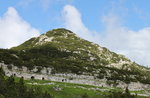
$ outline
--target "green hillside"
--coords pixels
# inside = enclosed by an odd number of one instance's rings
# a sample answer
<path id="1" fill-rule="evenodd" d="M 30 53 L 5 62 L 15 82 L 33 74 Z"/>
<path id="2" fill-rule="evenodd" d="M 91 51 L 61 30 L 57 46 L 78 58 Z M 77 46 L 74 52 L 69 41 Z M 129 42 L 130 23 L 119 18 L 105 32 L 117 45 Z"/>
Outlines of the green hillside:
<path id="1" fill-rule="evenodd" d="M 139 92 L 133 91 L 129 91 L 127 87 L 125 90 L 118 88 L 114 88 L 110 87 L 110 88 L 103 87 L 99 87 L 88 85 L 75 84 L 71 83 L 58 82 L 43 80 L 36 80 L 34 79 L 24 80 L 24 78 L 18 78 L 14 76 L 6 77 L 1 67 L 0 70 L 0 98 L 149 98 L 149 96 L 144 97 L 139 95 L 144 94 L 144 90 L 138 91 Z"/>
<path id="2" fill-rule="evenodd" d="M 34 68 L 34 66 L 38 66 L 39 72 L 42 67 L 51 67 L 52 69 L 52 74 L 57 73 L 67 73 L 84 74 L 92 76 L 99 79 L 106 79 L 108 80 L 108 84 L 112 84 L 117 85 L 118 80 L 119 81 L 123 81 L 126 83 L 134 82 L 138 82 L 138 81 L 145 84 L 150 84 L 150 69 L 147 68 L 139 65 L 134 62 L 131 61 L 127 58 L 122 55 L 120 55 L 110 51 L 106 48 L 93 43 L 83 39 L 79 37 L 74 33 L 68 30 L 64 29 L 54 29 L 54 30 L 46 32 L 46 33 L 39 36 L 40 37 L 31 38 L 31 39 L 16 47 L 14 47 L 10 49 L 0 49 L 0 62 L 2 62 L 9 65 L 12 64 L 19 67 L 26 66 L 30 70 Z"/>

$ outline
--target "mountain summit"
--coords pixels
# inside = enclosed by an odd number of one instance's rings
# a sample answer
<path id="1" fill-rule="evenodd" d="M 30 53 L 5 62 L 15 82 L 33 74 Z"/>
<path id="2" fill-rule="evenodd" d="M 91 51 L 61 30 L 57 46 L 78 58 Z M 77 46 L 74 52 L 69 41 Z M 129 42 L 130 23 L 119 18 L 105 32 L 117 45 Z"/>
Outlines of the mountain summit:
<path id="1" fill-rule="evenodd" d="M 100 46 L 96 44 L 83 39 L 79 37 L 74 33 L 69 30 L 67 30 L 62 28 L 60 29 L 55 29 L 51 31 L 46 32 L 46 33 L 41 35 L 38 37 L 31 38 L 31 39 L 16 47 L 14 47 L 8 50 L 2 49 L 0 51 L 0 61 L 6 64 L 12 64 L 19 67 L 25 66 L 30 70 L 34 69 L 35 66 L 42 69 L 42 67 L 49 67 L 51 68 L 51 72 L 52 74 L 57 73 L 66 73 L 64 74 L 70 73 L 80 75 L 85 75 L 92 76 L 96 79 L 105 79 L 111 83 L 111 82 L 115 83 L 118 81 L 122 81 L 126 83 L 135 82 L 140 82 L 146 84 L 150 84 L 150 70 L 147 68 L 139 65 L 134 62 L 130 61 L 129 59 L 122 55 L 117 54 L 108 50 L 107 48 L 103 47 Z"/>
<path id="2" fill-rule="evenodd" d="M 52 51 L 56 51 L 62 53 L 62 51 L 65 55 L 69 54 L 68 55 L 67 57 L 63 55 L 64 57 L 64 59 L 63 58 L 59 58 L 64 60 L 74 61 L 79 63 L 78 65 L 86 67 L 87 66 L 91 65 L 91 67 L 98 66 L 112 67 L 119 68 L 119 69 L 123 67 L 124 64 L 124 68 L 126 68 L 130 65 L 135 64 L 123 56 L 110 51 L 106 48 L 93 43 L 83 39 L 79 37 L 74 33 L 68 30 L 64 29 L 54 29 L 54 30 L 46 32 L 46 33 L 39 36 L 40 37 L 33 38 L 16 47 L 13 47 L 12 50 L 16 50 L 18 51 L 25 50 L 23 51 L 35 50 L 39 49 L 37 50 L 47 49 L 47 53 L 51 54 L 55 53 Z M 44 51 L 46 52 L 46 50 L 43 50 Z M 72 63 L 71 65 L 68 66 L 72 66 Z M 51 49 L 52 48 L 54 49 Z"/>

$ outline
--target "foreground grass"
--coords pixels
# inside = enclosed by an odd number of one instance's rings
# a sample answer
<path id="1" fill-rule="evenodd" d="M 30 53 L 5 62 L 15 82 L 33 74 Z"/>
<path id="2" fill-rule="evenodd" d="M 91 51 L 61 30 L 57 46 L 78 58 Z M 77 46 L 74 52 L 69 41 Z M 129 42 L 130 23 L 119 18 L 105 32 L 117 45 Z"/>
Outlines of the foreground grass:
<path id="1" fill-rule="evenodd" d="M 87 98 L 86 96 L 88 96 L 90 98 L 103 98 L 107 96 L 109 94 L 106 92 L 102 92 L 98 90 L 92 90 L 97 87 L 86 85 L 75 84 L 69 83 L 56 82 L 48 81 L 43 81 L 35 80 L 34 82 L 29 80 L 27 80 L 26 83 L 28 87 L 37 87 L 41 89 L 42 91 L 46 91 L 53 95 L 54 96 L 56 96 L 53 98 L 84 98 L 85 95 L 85 97 L 86 98 Z"/>
<path id="2" fill-rule="evenodd" d="M 120 88 L 114 88 L 108 87 L 110 88 L 104 87 L 100 87 L 88 85 L 80 84 L 71 83 L 59 82 L 44 80 L 32 80 L 28 79 L 30 80 L 25 80 L 25 84 L 30 88 L 31 87 L 37 88 L 44 92 L 46 91 L 47 92 L 54 96 L 54 98 L 108 98 L 108 96 L 109 96 L 111 92 L 113 92 L 124 91 Z M 143 91 L 133 91 L 130 93 L 135 94 L 142 94 L 145 92 Z M 137 97 L 140 98 L 150 98 L 150 95 L 149 97 L 139 96 Z M 20 80 L 18 79 L 20 78 L 15 78 L 16 81 Z"/>

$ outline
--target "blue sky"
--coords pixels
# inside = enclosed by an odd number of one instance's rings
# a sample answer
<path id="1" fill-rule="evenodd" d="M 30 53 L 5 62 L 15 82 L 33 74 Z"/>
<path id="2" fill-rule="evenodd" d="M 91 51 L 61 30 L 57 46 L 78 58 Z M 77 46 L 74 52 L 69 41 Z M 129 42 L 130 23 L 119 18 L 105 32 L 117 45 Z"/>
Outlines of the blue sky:
<path id="1" fill-rule="evenodd" d="M 125 26 L 134 30 L 138 30 L 144 27 L 146 27 L 150 25 L 149 12 L 150 7 L 149 5 L 150 1 L 148 0 L 101 0 L 75 0 L 0 0 L 0 14 L 1 16 L 6 12 L 8 7 L 14 7 L 18 12 L 21 17 L 28 22 L 34 27 L 38 28 L 42 31 L 40 32 L 44 31 L 44 32 L 50 29 L 57 28 L 61 26 L 63 26 L 62 25 L 59 19 L 61 15 L 61 12 L 64 6 L 68 4 L 75 6 L 82 14 L 82 19 L 85 25 L 89 28 L 93 30 L 100 31 L 102 31 L 104 28 L 102 23 L 101 18 L 102 17 L 108 13 L 113 10 L 116 14 L 120 15 L 122 19 Z M 49 1 L 48 5 L 41 4 L 42 1 Z M 45 8 L 44 6 L 49 6 Z"/>
<path id="2" fill-rule="evenodd" d="M 150 5 L 149 7 L 150 1 L 148 0 L 0 0 L 0 42 L 4 44 L 0 45 L 1 48 L 9 48 L 20 44 L 28 39 L 32 37 L 37 36 L 49 30 L 62 27 L 69 29 L 75 32 L 79 36 L 83 38 L 96 43 L 102 46 L 104 46 L 115 52 L 122 54 L 134 61 L 138 62 L 138 63 L 146 66 L 150 65 L 150 56 L 149 52 L 150 48 L 149 44 L 150 40 Z"/>

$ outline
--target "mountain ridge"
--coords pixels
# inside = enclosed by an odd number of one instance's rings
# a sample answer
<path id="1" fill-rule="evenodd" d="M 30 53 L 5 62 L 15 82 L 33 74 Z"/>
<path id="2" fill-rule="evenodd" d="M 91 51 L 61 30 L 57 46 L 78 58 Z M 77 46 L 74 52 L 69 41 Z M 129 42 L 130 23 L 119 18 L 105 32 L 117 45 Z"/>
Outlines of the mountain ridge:
<path id="1" fill-rule="evenodd" d="M 52 73 L 72 73 L 80 75 L 87 75 L 92 76 L 98 79 L 105 79 L 111 83 L 115 83 L 121 81 L 125 82 L 126 83 L 135 82 L 139 82 L 147 84 L 150 84 L 150 74 L 149 68 L 144 67 L 139 65 L 134 62 L 130 61 L 129 59 L 122 55 L 120 55 L 110 51 L 106 48 L 93 43 L 83 39 L 79 37 L 74 33 L 69 30 L 64 29 L 60 28 L 62 29 L 56 29 L 49 31 L 44 34 L 43 34 L 38 37 L 31 38 L 31 39 L 16 47 L 14 47 L 9 50 L 0 50 L 0 59 L 1 63 L 2 61 L 6 64 L 12 64 L 19 67 L 25 66 L 30 69 L 34 69 L 34 66 L 38 66 L 39 68 L 44 67 L 51 67 L 52 69 Z M 1 55 L 5 55 L 4 57 Z"/>

